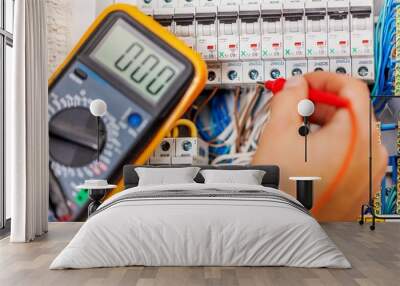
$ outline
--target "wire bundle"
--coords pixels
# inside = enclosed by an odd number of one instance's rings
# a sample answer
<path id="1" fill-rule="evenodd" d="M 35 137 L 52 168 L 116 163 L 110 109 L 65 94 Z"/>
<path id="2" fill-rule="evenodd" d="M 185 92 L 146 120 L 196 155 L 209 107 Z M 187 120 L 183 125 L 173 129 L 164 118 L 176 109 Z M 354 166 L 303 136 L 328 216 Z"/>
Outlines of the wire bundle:
<path id="1" fill-rule="evenodd" d="M 262 131 L 263 127 L 269 116 L 269 101 L 272 95 L 256 87 L 242 89 L 238 86 L 234 91 L 230 90 L 220 90 L 214 89 L 201 106 L 199 106 L 197 111 L 193 118 L 199 131 L 201 138 L 209 143 L 209 150 L 212 165 L 230 164 L 241 165 L 250 164 L 258 144 L 258 140 Z"/>
<path id="2" fill-rule="evenodd" d="M 396 212 L 396 207 L 397 195 L 396 186 L 389 186 L 391 187 L 387 187 L 382 191 L 382 195 L 381 197 L 382 201 L 381 208 L 381 214 L 395 214 Z"/>
<path id="3" fill-rule="evenodd" d="M 375 69 L 376 79 L 372 94 L 375 98 L 373 100 L 376 112 L 382 111 L 385 105 L 386 101 L 378 96 L 385 95 L 393 95 L 395 82 L 396 60 L 396 26 L 397 0 L 386 0 L 384 4 L 378 19 L 375 31 L 374 51 L 375 57 Z"/>

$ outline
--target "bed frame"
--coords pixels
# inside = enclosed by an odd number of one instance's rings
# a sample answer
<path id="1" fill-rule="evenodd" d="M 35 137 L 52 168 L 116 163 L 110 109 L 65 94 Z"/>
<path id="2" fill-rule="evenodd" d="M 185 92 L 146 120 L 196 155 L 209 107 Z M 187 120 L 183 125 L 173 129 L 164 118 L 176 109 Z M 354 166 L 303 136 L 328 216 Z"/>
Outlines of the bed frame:
<path id="1" fill-rule="evenodd" d="M 248 169 L 257 170 L 262 170 L 266 172 L 264 176 L 262 181 L 262 185 L 266 187 L 271 187 L 277 189 L 279 188 L 279 182 L 280 174 L 278 166 L 270 165 L 247 166 L 232 165 L 228 166 L 194 166 L 199 167 L 204 170 L 205 169 L 210 169 L 233 170 L 250 170 Z M 139 178 L 135 170 L 136 167 L 141 167 L 164 168 L 171 168 L 188 167 L 188 165 L 162 165 L 158 166 L 140 165 L 125 165 L 123 169 L 124 185 L 125 189 L 136 187 L 138 184 Z M 200 173 L 193 179 L 199 183 L 204 183 L 204 179 Z"/>

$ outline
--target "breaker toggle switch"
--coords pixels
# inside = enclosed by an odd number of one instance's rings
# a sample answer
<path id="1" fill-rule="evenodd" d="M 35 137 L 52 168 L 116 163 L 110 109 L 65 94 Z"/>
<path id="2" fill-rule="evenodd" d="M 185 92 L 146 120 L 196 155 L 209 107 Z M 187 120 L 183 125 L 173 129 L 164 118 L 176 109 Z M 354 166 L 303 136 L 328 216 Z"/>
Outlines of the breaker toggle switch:
<path id="1" fill-rule="evenodd" d="M 261 17 L 262 37 L 261 35 L 262 46 L 261 55 L 262 59 L 279 59 L 283 58 L 283 46 L 282 23 L 282 12 L 281 5 L 277 6 L 276 9 L 270 9 L 269 6 L 264 6 L 263 4 L 261 12 Z"/>
<path id="2" fill-rule="evenodd" d="M 261 59 L 261 52 L 260 29 L 260 11 L 239 11 L 240 25 L 240 54 L 239 56 L 241 60 L 254 60 Z"/>
<path id="3" fill-rule="evenodd" d="M 330 58 L 345 57 L 350 57 L 350 47 L 349 12 L 349 7 L 345 5 L 350 3 L 347 1 L 328 1 L 328 55 Z"/>
<path id="4" fill-rule="evenodd" d="M 351 17 L 351 54 L 353 57 L 364 56 L 369 57 L 373 56 L 373 5 L 372 1 L 364 0 L 362 1 L 352 1 L 350 9 Z"/>
<path id="5" fill-rule="evenodd" d="M 217 33 L 216 9 L 204 9 L 198 8 L 196 15 L 196 49 L 205 61 L 217 61 Z"/>
<path id="6" fill-rule="evenodd" d="M 328 44 L 327 33 L 326 2 L 322 1 L 318 2 L 315 1 L 311 2 L 307 2 L 305 11 L 306 17 L 306 58 L 327 58 L 327 48 Z M 320 5 L 323 7 L 316 7 L 316 5 Z M 325 7 L 322 6 L 325 5 Z"/>
<path id="7" fill-rule="evenodd" d="M 230 11 L 219 11 L 217 15 L 218 23 L 218 61 L 239 61 L 239 33 L 238 29 L 239 25 L 238 13 Z"/>
<path id="8" fill-rule="evenodd" d="M 284 58 L 290 59 L 291 58 L 305 58 L 305 38 L 304 15 L 304 2 L 300 1 L 285 1 L 284 5 L 283 14 L 284 20 L 283 24 L 284 34 Z"/>
<path id="9" fill-rule="evenodd" d="M 195 32 L 194 13 L 178 13 L 180 12 L 177 8 L 176 12 L 174 16 L 175 26 L 175 35 L 177 36 L 185 42 L 189 47 L 194 48 L 195 48 Z M 186 11 L 181 11 L 184 12 L 188 12 Z"/>

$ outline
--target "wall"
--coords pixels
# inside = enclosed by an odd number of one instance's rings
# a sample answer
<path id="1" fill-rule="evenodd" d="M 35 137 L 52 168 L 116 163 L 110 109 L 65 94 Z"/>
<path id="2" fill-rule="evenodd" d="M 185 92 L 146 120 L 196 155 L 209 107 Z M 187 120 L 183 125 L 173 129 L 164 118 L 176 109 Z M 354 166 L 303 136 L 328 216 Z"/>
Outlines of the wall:
<path id="1" fill-rule="evenodd" d="M 48 13 L 47 17 L 48 23 L 48 51 L 49 55 L 48 66 L 49 75 L 54 71 L 57 66 L 61 63 L 72 48 L 95 18 L 96 12 L 96 0 L 47 0 L 47 5 Z"/>
<path id="2" fill-rule="evenodd" d="M 65 57 L 69 50 L 71 40 L 71 36 L 70 21 L 72 13 L 70 0 L 47 0 L 47 15 L 48 37 L 48 69 L 49 75 L 54 71 L 57 66 Z"/>

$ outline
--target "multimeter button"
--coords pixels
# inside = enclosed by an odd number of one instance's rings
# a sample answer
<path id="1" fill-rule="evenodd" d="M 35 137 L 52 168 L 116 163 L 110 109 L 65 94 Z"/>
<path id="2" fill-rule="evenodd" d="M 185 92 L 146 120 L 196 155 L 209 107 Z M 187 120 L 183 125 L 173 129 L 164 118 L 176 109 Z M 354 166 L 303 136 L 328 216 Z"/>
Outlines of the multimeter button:
<path id="1" fill-rule="evenodd" d="M 131 127 L 136 128 L 140 126 L 143 120 L 142 121 L 142 116 L 140 114 L 136 113 L 131 113 L 133 114 L 130 114 L 128 118 L 128 122 Z"/>
<path id="2" fill-rule="evenodd" d="M 86 80 L 88 76 L 86 72 L 79 68 L 75 68 L 74 73 L 76 76 L 83 80 Z"/>

